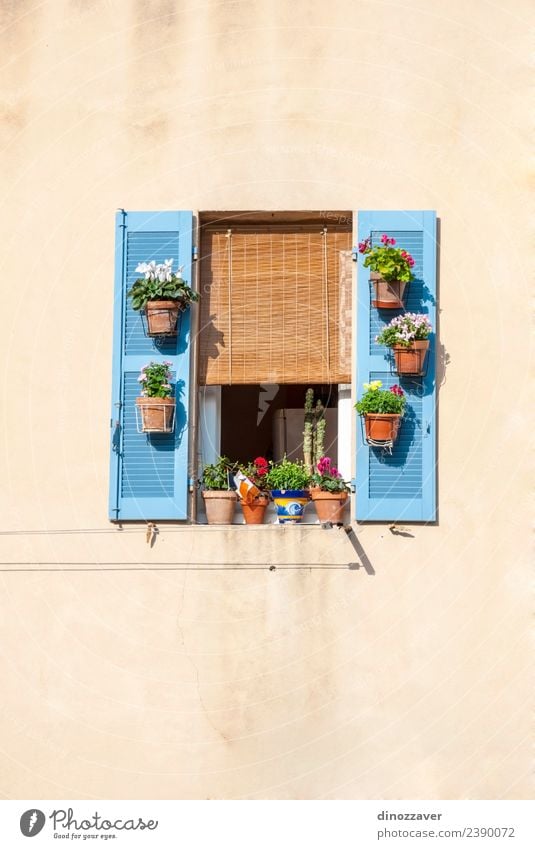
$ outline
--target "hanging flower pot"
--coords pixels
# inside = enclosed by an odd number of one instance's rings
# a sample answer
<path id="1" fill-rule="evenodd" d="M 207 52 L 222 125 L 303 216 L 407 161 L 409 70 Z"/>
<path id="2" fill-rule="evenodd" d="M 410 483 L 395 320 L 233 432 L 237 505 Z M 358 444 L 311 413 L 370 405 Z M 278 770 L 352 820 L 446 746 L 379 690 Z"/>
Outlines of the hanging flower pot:
<path id="1" fill-rule="evenodd" d="M 173 337 L 177 335 L 178 316 L 185 308 L 183 301 L 176 299 L 170 299 L 168 300 L 151 300 L 146 303 L 145 308 L 145 314 L 147 322 L 147 336 L 152 337 Z"/>
<path id="2" fill-rule="evenodd" d="M 174 429 L 175 407 L 175 400 L 171 398 L 160 398 L 138 397 L 136 401 L 141 417 L 141 431 L 147 433 L 171 433 Z"/>
<path id="3" fill-rule="evenodd" d="M 137 311 L 144 311 L 147 323 L 147 336 L 152 337 L 171 337 L 177 335 L 178 319 L 179 315 L 189 304 L 198 300 L 200 296 L 181 278 L 182 266 L 176 274 L 172 269 L 173 259 L 168 259 L 158 264 L 154 261 L 139 263 L 135 270 L 145 276 L 136 280 L 127 294 L 131 299 L 133 309 Z"/>
<path id="4" fill-rule="evenodd" d="M 400 427 L 401 417 L 399 414 L 373 414 L 369 413 L 364 416 L 366 440 L 374 442 L 395 442 Z"/>
<path id="5" fill-rule="evenodd" d="M 138 431 L 146 433 L 170 433 L 174 431 L 176 402 L 174 398 L 170 397 L 172 393 L 170 361 L 151 362 L 142 367 L 138 380 L 143 394 L 135 399 L 141 420 L 141 428 L 138 421 Z"/>
<path id="6" fill-rule="evenodd" d="M 429 346 L 428 337 L 432 330 L 432 326 L 427 315 L 408 312 L 392 319 L 375 338 L 376 343 L 390 347 L 394 353 L 396 372 L 400 375 L 415 375 L 420 376 L 425 373 L 424 365 Z"/>
<path id="7" fill-rule="evenodd" d="M 408 283 L 400 280 L 388 281 L 383 278 L 380 274 L 372 272 L 370 278 L 373 284 L 375 292 L 375 296 L 372 300 L 372 306 L 381 309 L 404 309 L 404 300 L 406 289 Z"/>
<path id="8" fill-rule="evenodd" d="M 405 250 L 396 246 L 396 239 L 383 233 L 379 244 L 372 245 L 372 241 L 369 237 L 358 244 L 358 252 L 364 255 L 364 268 L 370 268 L 370 277 L 375 289 L 375 298 L 371 300 L 373 306 L 380 309 L 403 309 L 407 285 L 413 277 L 412 270 L 415 262 L 412 256 Z"/>
<path id="9" fill-rule="evenodd" d="M 419 340 L 411 343 L 408 347 L 399 345 L 393 346 L 396 371 L 398 375 L 413 375 L 420 376 L 424 374 L 424 368 L 425 360 L 429 347 L 429 340 Z"/>
<path id="10" fill-rule="evenodd" d="M 246 524 L 263 524 L 266 510 L 269 503 L 269 496 L 266 494 L 260 494 L 251 501 L 242 501 L 241 503 L 242 511 Z"/>
<path id="11" fill-rule="evenodd" d="M 380 443 L 394 443 L 397 437 L 403 414 L 405 410 L 406 399 L 403 391 L 397 384 L 388 389 L 381 389 L 382 381 L 375 380 L 364 384 L 364 394 L 355 406 L 359 415 L 364 417 L 365 437 L 366 441 L 371 444 Z"/>

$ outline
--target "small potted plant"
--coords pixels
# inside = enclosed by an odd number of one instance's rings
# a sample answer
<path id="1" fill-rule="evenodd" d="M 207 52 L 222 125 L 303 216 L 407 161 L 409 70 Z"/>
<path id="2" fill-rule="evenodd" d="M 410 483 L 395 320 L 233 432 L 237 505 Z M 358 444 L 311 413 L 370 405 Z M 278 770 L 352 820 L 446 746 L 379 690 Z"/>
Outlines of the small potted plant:
<path id="1" fill-rule="evenodd" d="M 403 391 L 397 384 L 388 389 L 381 389 L 382 381 L 375 380 L 363 385 L 365 391 L 362 397 L 355 405 L 358 414 L 364 417 L 366 441 L 370 444 L 392 443 L 396 440 L 402 418 L 404 414 L 406 399 Z"/>
<path id="2" fill-rule="evenodd" d="M 318 518 L 322 522 L 330 522 L 341 525 L 344 508 L 348 497 L 349 488 L 336 467 L 332 465 L 331 458 L 325 456 L 320 458 L 311 479 L 310 494 L 315 506 Z"/>
<path id="3" fill-rule="evenodd" d="M 237 469 L 237 465 L 224 456 L 219 458 L 215 464 L 209 464 L 204 467 L 200 483 L 203 489 L 202 494 L 204 500 L 208 524 L 231 524 L 233 519 L 237 500 L 237 492 L 231 488 L 231 480 Z"/>
<path id="4" fill-rule="evenodd" d="M 383 233 L 379 244 L 372 247 L 370 237 L 359 243 L 358 248 L 359 252 L 365 256 L 364 267 L 370 268 L 371 272 L 370 278 L 375 288 L 375 298 L 371 301 L 374 307 L 384 309 L 398 309 L 404 307 L 404 297 L 407 284 L 413 279 L 412 269 L 415 263 L 413 257 L 404 249 L 396 247 L 396 239 Z"/>
<path id="5" fill-rule="evenodd" d="M 170 367 L 172 363 L 168 361 L 161 362 L 150 362 L 142 367 L 138 380 L 141 390 L 141 395 L 135 399 L 141 418 L 141 432 L 150 433 L 170 433 L 174 430 L 175 408 L 175 400 L 172 396 L 171 374 Z"/>
<path id="6" fill-rule="evenodd" d="M 131 298 L 133 310 L 144 311 L 147 321 L 147 335 L 151 337 L 156 336 L 172 337 L 177 335 L 177 325 L 179 313 L 185 309 L 190 303 L 198 300 L 199 296 L 181 277 L 182 267 L 175 273 L 172 269 L 173 259 L 168 259 L 158 265 L 155 261 L 139 263 L 135 270 L 145 276 L 136 280 L 127 294 Z"/>
<path id="7" fill-rule="evenodd" d="M 406 313 L 393 319 L 376 338 L 377 343 L 393 348 L 396 370 L 399 375 L 424 375 L 424 365 L 429 346 L 428 336 L 433 329 L 427 315 L 414 313 Z"/>
<path id="8" fill-rule="evenodd" d="M 268 473 L 269 467 L 268 461 L 262 457 L 257 457 L 250 463 L 239 466 L 239 471 L 249 482 L 253 484 L 253 488 L 244 487 L 243 495 L 240 491 L 240 500 L 244 519 L 247 524 L 263 524 L 266 509 L 269 503 L 269 494 L 265 491 L 266 487 L 266 478 Z"/>
<path id="9" fill-rule="evenodd" d="M 270 464 L 270 468 L 265 479 L 265 484 L 270 490 L 277 509 L 278 520 L 279 524 L 294 524 L 301 521 L 305 507 L 309 499 L 308 487 L 310 483 L 310 474 L 303 462 L 291 461 L 285 457 L 282 461 Z"/>

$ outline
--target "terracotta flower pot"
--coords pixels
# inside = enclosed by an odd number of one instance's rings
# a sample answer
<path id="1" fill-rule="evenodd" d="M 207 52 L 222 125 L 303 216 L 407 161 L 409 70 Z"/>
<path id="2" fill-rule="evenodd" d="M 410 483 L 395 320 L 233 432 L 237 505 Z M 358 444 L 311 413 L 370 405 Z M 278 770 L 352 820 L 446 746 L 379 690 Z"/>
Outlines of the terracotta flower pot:
<path id="1" fill-rule="evenodd" d="M 295 524 L 300 522 L 303 516 L 304 509 L 309 500 L 309 493 L 305 490 L 272 490 L 272 496 L 276 506 L 278 519 L 279 524 Z"/>
<path id="2" fill-rule="evenodd" d="M 429 340 L 419 340 L 413 342 L 408 348 L 400 345 L 393 346 L 395 361 L 395 365 L 397 374 L 401 375 L 405 374 L 410 375 L 423 375 L 425 359 L 429 348 Z"/>
<path id="3" fill-rule="evenodd" d="M 398 414 L 365 414 L 365 430 L 366 440 L 372 440 L 375 442 L 394 442 L 397 437 L 402 417 Z"/>
<path id="4" fill-rule="evenodd" d="M 174 429 L 175 407 L 175 399 L 170 398 L 145 397 L 141 396 L 136 398 L 136 404 L 139 410 L 141 418 L 141 428 L 142 432 L 153 433 L 171 433 Z"/>
<path id="5" fill-rule="evenodd" d="M 233 490 L 204 490 L 202 494 L 205 504 L 207 520 L 208 524 L 232 524 L 237 501 L 237 493 Z"/>
<path id="6" fill-rule="evenodd" d="M 262 494 L 253 499 L 251 502 L 242 501 L 241 504 L 243 514 L 246 524 L 263 524 L 266 509 L 269 503 L 269 496 Z"/>
<path id="7" fill-rule="evenodd" d="M 323 491 L 320 488 L 316 487 L 310 490 L 311 497 L 315 506 L 317 515 L 320 522 L 329 522 L 340 525 L 343 521 L 343 513 L 348 497 L 348 492 L 338 492 L 334 493 Z"/>
<path id="8" fill-rule="evenodd" d="M 160 336 L 177 336 L 177 325 L 179 313 L 184 310 L 184 305 L 181 300 L 173 299 L 168 300 L 154 300 L 148 301 L 145 307 L 145 313 L 147 321 L 147 334 L 149 337 Z"/>
<path id="9" fill-rule="evenodd" d="M 371 272 L 370 277 L 375 289 L 375 299 L 372 300 L 372 306 L 381 309 L 404 309 L 404 297 L 407 283 L 400 281 L 393 281 L 387 282 L 378 272 Z"/>

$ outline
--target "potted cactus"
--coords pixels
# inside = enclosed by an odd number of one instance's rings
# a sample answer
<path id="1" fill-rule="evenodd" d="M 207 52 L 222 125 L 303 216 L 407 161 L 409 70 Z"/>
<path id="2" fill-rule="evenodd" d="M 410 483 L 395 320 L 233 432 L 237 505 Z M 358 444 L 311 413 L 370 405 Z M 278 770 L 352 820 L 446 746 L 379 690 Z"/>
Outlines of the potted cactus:
<path id="1" fill-rule="evenodd" d="M 357 411 L 364 419 L 366 440 L 370 445 L 389 443 L 394 443 L 397 437 L 401 421 L 404 414 L 406 399 L 403 391 L 397 384 L 387 390 L 382 388 L 382 381 L 375 380 L 363 385 L 365 391 L 362 397 L 355 405 Z"/>
<path id="2" fill-rule="evenodd" d="M 237 464 L 223 456 L 218 458 L 216 463 L 206 465 L 203 470 L 201 479 L 199 482 L 203 489 L 202 496 L 204 500 L 208 524 L 231 524 L 233 519 L 237 500 L 237 492 L 231 488 L 231 480 L 237 469 Z"/>
<path id="3" fill-rule="evenodd" d="M 359 243 L 358 248 L 359 252 L 365 256 L 364 267 L 371 269 L 370 279 L 375 287 L 375 297 L 372 301 L 372 306 L 382 309 L 399 309 L 404 307 L 404 299 L 406 292 L 406 287 L 413 277 L 412 270 L 415 263 L 413 257 L 404 249 L 396 247 L 396 239 L 383 233 L 379 244 L 372 247 L 370 237 Z"/>
<path id="4" fill-rule="evenodd" d="M 147 335 L 151 337 L 171 337 L 177 335 L 178 316 L 189 304 L 198 300 L 199 296 L 181 277 L 182 267 L 176 273 L 172 271 L 173 259 L 168 259 L 159 264 L 153 261 L 139 263 L 135 270 L 144 276 L 137 279 L 127 294 L 131 298 L 133 310 L 144 311 L 147 322 Z"/>
<path id="5" fill-rule="evenodd" d="M 143 366 L 138 379 L 141 389 L 141 395 L 135 399 L 141 418 L 141 425 L 140 432 L 149 433 L 170 433 L 174 430 L 175 412 L 175 399 L 171 397 L 172 391 L 170 366 L 173 364 L 167 360 L 161 363 L 151 362 Z"/>
<path id="6" fill-rule="evenodd" d="M 309 500 L 308 488 L 311 476 L 304 463 L 290 461 L 285 456 L 282 461 L 275 463 L 270 463 L 270 467 L 265 479 L 265 484 L 270 490 L 277 509 L 278 524 L 295 524 L 301 521 L 305 507 Z"/>
<path id="7" fill-rule="evenodd" d="M 311 477 L 310 494 L 320 522 L 331 522 L 335 524 L 341 524 L 343 520 L 343 514 L 349 491 L 349 487 L 336 467 L 332 465 L 331 458 L 323 456 L 317 461 L 316 470 Z"/>
<path id="8" fill-rule="evenodd" d="M 398 375 L 414 375 L 419 376 L 424 374 L 424 365 L 429 346 L 428 336 L 433 329 L 427 315 L 414 313 L 406 313 L 393 319 L 376 338 L 376 342 L 392 348 L 394 355 L 396 371 Z"/>

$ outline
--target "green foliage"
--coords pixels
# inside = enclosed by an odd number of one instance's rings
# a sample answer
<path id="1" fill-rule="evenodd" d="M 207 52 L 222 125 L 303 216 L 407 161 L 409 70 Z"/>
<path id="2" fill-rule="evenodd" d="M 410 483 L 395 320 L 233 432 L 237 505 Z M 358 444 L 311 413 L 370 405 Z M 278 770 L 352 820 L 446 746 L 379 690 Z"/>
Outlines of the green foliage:
<path id="1" fill-rule="evenodd" d="M 334 493 L 350 491 L 348 485 L 346 484 L 337 468 L 333 465 L 330 457 L 325 456 L 321 456 L 316 465 L 316 469 L 311 479 L 311 485 L 319 488 L 323 491 Z"/>
<path id="2" fill-rule="evenodd" d="M 399 249 L 388 247 L 378 247 L 373 249 L 374 253 L 367 256 L 364 261 L 364 266 L 369 267 L 371 271 L 379 273 L 383 279 L 389 282 L 395 281 L 408 282 L 413 278 L 413 276 L 405 260 L 400 256 Z"/>
<path id="3" fill-rule="evenodd" d="M 345 492 L 349 492 L 350 488 L 343 479 L 339 477 L 335 477 L 317 472 L 312 475 L 311 482 L 311 486 L 320 488 L 323 491 L 332 493 Z"/>
<path id="4" fill-rule="evenodd" d="M 167 398 L 171 396 L 172 392 L 170 368 L 171 364 L 168 360 L 162 363 L 152 362 L 142 367 L 138 380 L 140 385 L 142 397 L 150 397 Z"/>
<path id="5" fill-rule="evenodd" d="M 380 389 L 382 382 L 378 380 L 363 384 L 365 391 L 361 399 L 356 403 L 355 407 L 359 415 L 365 415 L 369 413 L 390 414 L 404 414 L 406 400 L 403 391 L 400 387 L 396 385 L 387 390 Z"/>
<path id="6" fill-rule="evenodd" d="M 199 482 L 204 490 L 227 490 L 231 489 L 229 478 L 238 470 L 238 464 L 230 460 L 224 456 L 220 456 L 216 464 L 209 464 L 204 467 L 202 476 Z"/>
<path id="7" fill-rule="evenodd" d="M 132 299 L 132 308 L 137 311 L 144 309 L 149 300 L 166 299 L 177 299 L 182 301 L 185 305 L 198 300 L 199 296 L 180 278 L 176 278 L 172 281 L 163 283 L 157 280 L 152 280 L 138 279 L 127 293 Z"/>
<path id="8" fill-rule="evenodd" d="M 266 485 L 269 490 L 302 490 L 308 488 L 310 481 L 310 475 L 304 463 L 291 461 L 286 458 L 277 463 L 270 463 L 270 468 L 266 478 Z"/>
<path id="9" fill-rule="evenodd" d="M 364 266 L 379 274 L 382 278 L 388 282 L 396 281 L 409 282 L 413 277 L 411 270 L 414 265 L 414 258 L 405 250 L 395 246 L 396 240 L 384 234 L 381 238 L 381 243 L 371 247 L 371 240 L 367 239 L 359 244 L 359 252 L 365 256 Z"/>
<path id="10" fill-rule="evenodd" d="M 144 277 L 137 279 L 127 294 L 132 300 L 132 308 L 137 311 L 144 309 L 148 301 L 162 299 L 179 300 L 186 305 L 199 299 L 198 293 L 194 292 L 181 276 L 181 269 L 177 275 L 172 270 L 172 260 L 165 260 L 165 263 L 157 264 L 153 261 L 149 263 L 141 263 L 136 267 L 136 271 L 143 273 Z"/>

